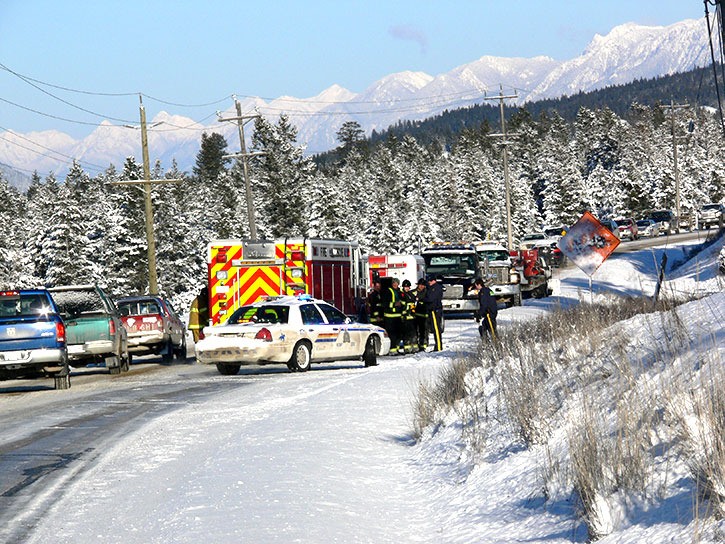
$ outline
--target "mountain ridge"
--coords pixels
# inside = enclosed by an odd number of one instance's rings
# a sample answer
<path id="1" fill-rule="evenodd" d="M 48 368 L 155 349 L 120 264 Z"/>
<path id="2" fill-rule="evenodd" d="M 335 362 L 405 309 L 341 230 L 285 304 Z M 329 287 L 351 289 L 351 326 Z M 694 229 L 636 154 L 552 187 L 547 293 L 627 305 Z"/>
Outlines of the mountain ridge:
<path id="1" fill-rule="evenodd" d="M 284 96 L 268 101 L 258 97 L 247 97 L 240 101 L 244 112 L 256 110 L 272 121 L 285 112 L 298 129 L 298 142 L 306 146 L 306 154 L 317 154 L 337 146 L 336 133 L 344 121 L 357 121 L 368 135 L 404 120 L 422 120 L 449 110 L 483 103 L 485 97 L 515 90 L 519 96 L 517 104 L 570 95 L 637 80 L 685 71 L 710 62 L 705 19 L 688 19 L 668 26 L 650 26 L 628 23 L 614 27 L 606 36 L 596 34 L 580 56 L 566 61 L 558 61 L 543 55 L 530 58 L 484 56 L 435 76 L 422 72 L 406 71 L 390 74 L 372 83 L 359 94 L 333 83 L 314 97 L 304 99 Z M 25 135 L 4 131 L 0 146 L 0 162 L 26 172 L 37 171 L 42 175 L 52 172 L 59 176 L 69 169 L 70 157 L 75 157 L 85 169 L 101 171 L 113 163 L 119 167 L 128 156 L 141 157 L 140 136 L 136 130 L 103 122 L 89 135 L 78 141 L 54 129 Z M 149 145 L 152 163 L 158 160 L 168 168 L 174 158 L 181 170 L 190 171 L 194 163 L 202 132 L 219 132 L 226 138 L 231 150 L 239 147 L 236 123 L 217 123 L 205 126 L 183 116 L 161 110 L 149 123 Z M 237 113 L 231 109 L 221 114 L 233 116 Z"/>

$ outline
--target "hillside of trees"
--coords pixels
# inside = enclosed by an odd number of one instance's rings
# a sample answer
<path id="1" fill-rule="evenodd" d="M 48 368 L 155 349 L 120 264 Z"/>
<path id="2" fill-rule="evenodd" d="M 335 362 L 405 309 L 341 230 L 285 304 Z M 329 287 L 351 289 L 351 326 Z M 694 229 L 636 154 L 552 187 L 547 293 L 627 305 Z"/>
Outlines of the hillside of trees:
<path id="1" fill-rule="evenodd" d="M 449 140 L 391 132 L 375 144 L 365 140 L 355 122 L 341 125 L 335 158 L 319 167 L 296 141 L 297 130 L 284 115 L 275 122 L 259 119 L 255 123 L 252 148 L 265 154 L 253 157 L 250 167 L 257 230 L 260 237 L 299 236 L 354 239 L 368 252 L 415 252 L 430 241 L 506 237 L 505 197 L 501 148 L 487 122 L 465 127 Z M 548 107 L 515 109 L 508 120 L 510 130 L 517 134 L 508 150 L 514 237 L 546 225 L 570 225 L 587 209 L 599 216 L 642 216 L 648 209 L 674 208 L 676 189 L 672 141 L 678 146 L 678 173 L 681 211 L 691 215 L 703 203 L 724 199 L 723 135 L 719 119 L 710 109 L 692 107 L 671 111 L 658 105 L 627 101 L 630 94 L 622 94 L 615 107 L 579 106 L 574 114 L 554 102 Z M 27 192 L 20 192 L 0 176 L 0 285 L 4 288 L 98 282 L 116 296 L 147 291 L 143 197 L 137 186 L 113 185 L 118 180 L 143 179 L 142 169 L 136 158 L 130 156 L 120 170 L 113 167 L 92 178 L 75 163 L 65 180 L 35 176 Z M 224 158 L 228 146 L 223 136 L 213 133 L 203 135 L 193 172 L 180 172 L 175 165 L 156 164 L 151 177 L 182 178 L 182 183 L 156 186 L 153 191 L 159 287 L 183 312 L 206 279 L 206 246 L 211 239 L 249 237 L 245 188 L 240 164 Z M 674 95 L 672 100 L 697 104 L 688 96 Z"/>

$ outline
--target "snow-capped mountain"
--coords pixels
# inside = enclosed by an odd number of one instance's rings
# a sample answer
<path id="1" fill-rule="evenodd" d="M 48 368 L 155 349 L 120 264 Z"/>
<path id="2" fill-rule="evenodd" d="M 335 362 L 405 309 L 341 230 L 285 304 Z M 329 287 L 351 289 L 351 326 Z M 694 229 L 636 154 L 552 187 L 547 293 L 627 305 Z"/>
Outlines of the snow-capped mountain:
<path id="1" fill-rule="evenodd" d="M 382 131 L 399 120 L 424 119 L 444 111 L 483 102 L 486 96 L 496 96 L 501 88 L 509 95 L 514 88 L 521 102 L 557 97 L 647 78 L 685 71 L 710 63 L 706 23 L 702 19 L 684 21 L 665 27 L 651 27 L 628 23 L 615 28 L 605 36 L 596 35 L 581 56 L 564 62 L 541 56 L 533 58 L 508 58 L 485 56 L 436 76 L 408 71 L 387 75 L 358 94 L 334 84 L 314 97 L 303 99 L 284 96 L 268 102 L 260 98 L 247 98 L 241 101 L 243 112 L 257 111 L 273 122 L 284 112 L 298 128 L 298 143 L 305 145 L 308 154 L 323 152 L 337 146 L 336 133 L 345 121 L 355 120 L 369 133 L 374 129 Z M 44 131 L 23 135 L 5 131 L 0 140 L 0 162 L 27 171 L 37 170 L 42 176 L 52 171 L 61 178 L 75 157 L 87 171 L 94 174 L 113 164 L 119 169 L 127 156 L 135 156 L 140 163 L 141 151 L 138 130 L 104 122 L 80 142 L 58 131 Z M 230 151 L 238 148 L 237 124 L 215 122 L 203 127 L 189 118 L 162 112 L 149 121 L 149 145 L 152 164 L 159 159 L 165 168 L 175 159 L 180 169 L 190 171 L 194 163 L 203 131 L 222 133 L 229 143 Z M 235 116 L 237 111 L 231 108 L 221 116 Z"/>

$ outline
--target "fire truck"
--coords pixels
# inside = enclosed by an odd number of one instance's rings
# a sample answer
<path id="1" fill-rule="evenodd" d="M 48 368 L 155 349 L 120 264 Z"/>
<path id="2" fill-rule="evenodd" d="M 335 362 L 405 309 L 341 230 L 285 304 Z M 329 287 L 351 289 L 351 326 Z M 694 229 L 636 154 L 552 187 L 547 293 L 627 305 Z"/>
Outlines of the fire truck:
<path id="1" fill-rule="evenodd" d="M 376 278 L 384 282 L 386 278 L 397 277 L 401 283 L 406 279 L 411 282 L 411 286 L 416 286 L 418 279 L 425 277 L 425 264 L 424 259 L 420 255 L 402 254 L 396 255 L 369 255 L 367 259 L 368 269 L 367 278 L 370 286 Z"/>
<path id="2" fill-rule="evenodd" d="M 306 238 L 279 238 L 275 240 L 220 240 L 209 242 L 207 250 L 210 325 L 217 325 L 225 321 L 237 308 L 257 301 L 266 296 L 308 294 L 331 303 L 348 315 L 355 315 L 354 299 L 357 289 L 362 287 L 364 279 L 364 264 L 357 242 L 339 240 Z"/>

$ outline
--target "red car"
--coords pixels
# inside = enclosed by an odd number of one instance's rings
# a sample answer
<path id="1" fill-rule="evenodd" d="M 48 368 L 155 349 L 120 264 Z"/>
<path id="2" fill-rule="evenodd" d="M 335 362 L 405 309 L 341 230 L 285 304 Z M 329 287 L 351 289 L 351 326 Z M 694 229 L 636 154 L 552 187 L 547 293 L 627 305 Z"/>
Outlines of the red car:
<path id="1" fill-rule="evenodd" d="M 181 360 L 186 359 L 186 332 L 184 324 L 168 301 L 158 296 L 146 295 L 120 298 L 115 302 L 121 314 L 122 323 L 128 334 L 128 349 L 130 353 L 139 354 L 161 354 L 165 363 L 171 362 L 174 355 Z"/>

